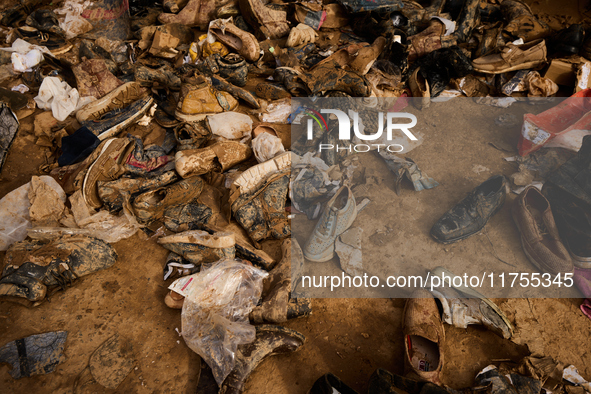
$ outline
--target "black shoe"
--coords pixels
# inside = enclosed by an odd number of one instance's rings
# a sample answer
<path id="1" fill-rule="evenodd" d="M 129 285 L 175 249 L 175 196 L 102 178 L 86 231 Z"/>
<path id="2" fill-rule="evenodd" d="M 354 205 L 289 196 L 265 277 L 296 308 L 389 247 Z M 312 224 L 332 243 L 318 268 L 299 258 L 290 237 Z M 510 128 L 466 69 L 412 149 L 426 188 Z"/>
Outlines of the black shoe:
<path id="1" fill-rule="evenodd" d="M 203 204 L 194 202 L 176 206 L 166 209 L 163 215 L 163 220 L 166 228 L 174 232 L 182 232 L 190 230 L 201 230 L 205 224 L 207 224 L 213 213 L 212 209 Z"/>
<path id="2" fill-rule="evenodd" d="M 47 47 L 53 55 L 57 55 L 62 54 L 68 51 L 72 48 L 72 45 L 62 38 L 56 35 L 40 31 L 37 28 L 29 26 L 24 26 L 16 29 L 16 35 L 31 44 Z"/>
<path id="3" fill-rule="evenodd" d="M 585 209 L 584 205 L 577 201 L 573 196 L 549 182 L 546 182 L 542 190 L 543 195 L 548 199 L 561 238 L 565 246 L 569 252 L 576 266 L 582 268 L 591 268 L 591 212 Z"/>
<path id="4" fill-rule="evenodd" d="M 453 45 L 452 47 L 439 49 L 424 56 L 415 62 L 415 65 L 419 66 L 421 70 L 420 72 L 427 81 L 430 87 L 431 97 L 437 97 L 448 85 L 452 78 L 461 78 L 469 74 L 473 73 L 474 70 L 471 62 L 459 47 Z"/>
<path id="5" fill-rule="evenodd" d="M 418 381 L 393 374 L 386 370 L 379 368 L 371 375 L 369 382 L 368 393 L 375 394 L 405 393 L 412 394 L 448 394 L 449 392 L 444 388 L 429 382 Z"/>
<path id="6" fill-rule="evenodd" d="M 142 98 L 125 108 L 111 111 L 102 116 L 102 118 L 98 120 L 89 120 L 81 122 L 81 125 L 86 127 L 101 140 L 114 136 L 138 120 L 149 110 L 152 105 L 154 100 L 151 96 L 147 96 Z"/>
<path id="7" fill-rule="evenodd" d="M 46 9 L 37 9 L 30 14 L 26 19 L 25 23 L 29 26 L 33 27 L 43 32 L 49 33 L 57 35 L 61 37 L 65 37 L 65 33 L 63 29 L 59 27 L 59 23 L 56 15 L 53 11 Z"/>
<path id="8" fill-rule="evenodd" d="M 582 145 L 575 157 L 569 160 L 556 170 L 549 174 L 547 181 L 573 197 L 584 208 L 586 212 L 591 213 L 591 135 L 583 137 Z"/>
<path id="9" fill-rule="evenodd" d="M 308 392 L 310 394 L 331 394 L 335 393 L 346 394 L 358 394 L 358 392 L 354 390 L 343 382 L 338 377 L 331 373 L 329 373 L 322 376 L 316 380 L 312 387 Z"/>
<path id="10" fill-rule="evenodd" d="M 231 53 L 223 57 L 218 54 L 213 54 L 207 57 L 204 61 L 199 63 L 197 67 L 203 74 L 210 76 L 217 74 L 231 84 L 241 87 L 246 86 L 248 71 L 248 66 L 245 60 L 238 54 Z"/>
<path id="11" fill-rule="evenodd" d="M 30 301 L 36 302 L 44 299 L 48 288 L 59 286 L 62 290 L 71 285 L 78 278 L 112 266 L 117 261 L 117 255 L 113 247 L 101 240 L 83 235 L 66 236 L 46 243 L 32 241 L 23 241 L 13 244 L 6 253 L 5 260 L 6 264 L 0 280 L 0 296 L 24 297 Z M 49 262 L 45 263 L 46 256 L 51 256 Z"/>
<path id="12" fill-rule="evenodd" d="M 560 52 L 572 55 L 578 54 L 584 42 L 585 32 L 583 26 L 580 24 L 574 24 L 558 32 L 549 39 L 548 47 L 551 52 Z"/>
<path id="13" fill-rule="evenodd" d="M 449 211 L 435 224 L 431 230 L 431 235 L 436 241 L 446 244 L 458 241 L 466 238 L 479 232 L 486 224 L 490 218 L 500 210 L 504 203 L 506 195 L 506 178 L 501 175 L 497 175 L 490 178 L 476 188 L 466 197 Z"/>

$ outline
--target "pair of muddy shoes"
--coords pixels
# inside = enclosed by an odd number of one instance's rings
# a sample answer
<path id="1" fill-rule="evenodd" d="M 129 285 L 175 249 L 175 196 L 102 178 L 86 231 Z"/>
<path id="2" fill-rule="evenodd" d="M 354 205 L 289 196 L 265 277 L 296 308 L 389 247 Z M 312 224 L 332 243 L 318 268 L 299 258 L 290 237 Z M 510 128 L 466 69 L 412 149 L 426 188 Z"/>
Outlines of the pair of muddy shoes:
<path id="1" fill-rule="evenodd" d="M 22 241 L 13 244 L 6 253 L 0 283 L 0 295 L 1 299 L 19 300 L 37 305 L 52 291 L 59 288 L 64 289 L 72 285 L 76 279 L 110 267 L 117 261 L 117 255 L 113 247 L 101 240 L 83 235 L 75 235 L 73 236 L 65 236 L 45 243 L 36 241 Z"/>
<path id="2" fill-rule="evenodd" d="M 505 314 L 491 301 L 470 287 L 454 287 L 450 281 L 444 281 L 444 285 L 430 292 L 426 290 L 416 290 L 407 301 L 404 311 L 403 322 L 403 329 L 405 348 L 405 367 L 410 378 L 416 378 L 436 384 L 441 385 L 441 373 L 444 362 L 444 355 L 441 351 L 445 340 L 445 333 L 442 322 L 461 328 L 465 328 L 471 324 L 483 325 L 505 339 L 512 338 L 513 328 Z M 439 276 L 443 278 L 454 277 L 452 273 L 440 267 L 431 272 L 431 276 Z"/>

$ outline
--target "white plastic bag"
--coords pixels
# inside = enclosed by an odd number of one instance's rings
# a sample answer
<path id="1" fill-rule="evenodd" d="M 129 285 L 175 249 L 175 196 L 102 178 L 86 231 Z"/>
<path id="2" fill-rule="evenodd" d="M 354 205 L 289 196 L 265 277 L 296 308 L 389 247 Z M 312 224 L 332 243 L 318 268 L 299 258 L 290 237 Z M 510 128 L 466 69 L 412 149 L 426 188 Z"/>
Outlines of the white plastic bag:
<path id="1" fill-rule="evenodd" d="M 262 281 L 269 273 L 239 260 L 228 259 L 215 262 L 209 267 L 204 267 L 199 273 L 181 278 L 175 281 L 169 288 L 185 297 L 182 312 L 182 334 L 185 341 L 190 348 L 201 356 L 212 369 L 216 381 L 220 386 L 235 365 L 234 356 L 238 345 L 252 342 L 255 338 L 255 327 L 250 324 L 248 318 L 249 314 L 259 301 L 262 291 Z"/>
<path id="2" fill-rule="evenodd" d="M 24 240 L 27 235 L 27 229 L 31 227 L 29 211 L 31 204 L 29 198 L 29 192 L 31 188 L 31 181 L 4 196 L 0 201 L 0 251 L 5 251 L 12 243 Z M 65 194 L 59 184 L 51 176 L 42 176 L 38 178 L 57 192 L 59 196 L 65 198 Z"/>
<path id="3" fill-rule="evenodd" d="M 280 138 L 271 134 L 266 132 L 263 132 L 252 140 L 252 147 L 255 157 L 259 163 L 264 162 L 273 158 L 279 154 L 285 152 L 285 149 L 282 143 Z"/>
<path id="4" fill-rule="evenodd" d="M 215 136 L 219 136 L 231 140 L 239 140 L 243 143 L 248 142 L 251 134 L 253 122 L 249 115 L 231 111 L 229 112 L 225 112 L 213 115 L 208 115 L 207 119 L 210 129 Z"/>
<path id="5" fill-rule="evenodd" d="M 53 117 L 59 121 L 63 121 L 71 114 L 90 102 L 96 100 L 91 96 L 80 98 L 78 90 L 69 86 L 67 82 L 63 81 L 56 77 L 45 77 L 39 89 L 39 94 L 34 99 L 39 108 L 46 110 L 52 110 Z"/>
<path id="6" fill-rule="evenodd" d="M 44 58 L 40 50 L 34 49 L 24 54 L 13 52 L 11 58 L 14 70 L 20 72 L 24 72 L 31 71 L 33 67 L 37 65 L 42 62 Z"/>
<path id="7" fill-rule="evenodd" d="M 65 32 L 67 39 L 71 39 L 79 35 L 87 32 L 93 29 L 93 25 L 81 16 L 82 12 L 93 3 L 89 1 L 82 1 L 66 0 L 61 7 L 54 10 L 54 12 L 58 15 L 59 25 Z"/>

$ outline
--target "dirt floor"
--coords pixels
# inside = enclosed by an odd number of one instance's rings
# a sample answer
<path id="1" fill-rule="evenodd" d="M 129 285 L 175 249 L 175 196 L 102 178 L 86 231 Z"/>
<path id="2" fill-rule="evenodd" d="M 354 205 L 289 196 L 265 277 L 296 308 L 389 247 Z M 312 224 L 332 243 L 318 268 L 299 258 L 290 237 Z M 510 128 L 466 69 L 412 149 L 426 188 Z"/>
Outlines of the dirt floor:
<path id="1" fill-rule="evenodd" d="M 201 361 L 186 345 L 175 329 L 181 329 L 180 311 L 168 309 L 162 301 L 169 285 L 162 280 L 162 269 L 167 253 L 154 239 L 141 232 L 114 245 L 120 258 L 114 267 L 82 279 L 67 291 L 57 293 L 47 302 L 32 310 L 14 303 L 0 302 L 0 345 L 29 335 L 58 330 L 69 331 L 65 352 L 66 359 L 54 373 L 15 380 L 9 374 L 9 366 L 0 364 L 0 392 L 73 392 L 78 376 L 82 374 L 93 351 L 112 335 L 118 334 L 132 349 L 136 365 L 116 391 L 92 386 L 85 392 L 176 393 L 195 393 Z M 491 148 L 487 143 L 500 140 L 515 146 L 519 127 L 500 128 L 489 124 L 474 128 L 458 127 L 458 134 L 445 134 L 435 124 L 449 127 L 457 122 L 456 118 L 442 118 L 436 104 L 424 112 L 431 121 L 421 127 L 425 142 L 409 155 L 441 185 L 433 190 L 416 193 L 406 185 L 398 197 L 389 186 L 393 178 L 380 162 L 371 158 L 363 158 L 368 169 L 373 169 L 383 200 L 373 202 L 357 219 L 368 228 L 364 236 L 370 237 L 378 229 L 368 220 L 385 209 L 393 218 L 386 257 L 401 262 L 469 267 L 474 260 L 484 264 L 500 264 L 493 254 L 491 243 L 500 258 L 524 270 L 531 270 L 518 242 L 518 233 L 512 222 L 510 208 L 514 195 L 509 195 L 504 208 L 487 225 L 487 232 L 447 247 L 437 244 L 429 238 L 428 231 L 437 218 L 475 186 L 495 173 L 512 174 L 516 168 L 502 159 L 510 154 Z M 404 354 L 401 318 L 405 300 L 380 298 L 334 299 L 314 299 L 314 313 L 309 317 L 287 322 L 285 326 L 302 332 L 308 340 L 297 353 L 270 358 L 260 365 L 246 384 L 246 393 L 306 393 L 316 378 L 331 371 L 360 392 L 366 392 L 368 378 L 377 367 L 402 375 Z M 591 379 L 591 321 L 579 311 L 580 298 L 496 299 L 515 327 L 516 334 L 512 341 L 502 339 L 480 327 L 458 328 L 445 326 L 447 340 L 443 349 L 446 360 L 442 375 L 444 383 L 455 388 L 470 387 L 476 373 L 490 363 L 501 360 L 517 360 L 530 353 L 549 356 L 566 365 L 574 364 L 585 378 Z M 46 150 L 33 143 L 33 115 L 24 119 L 1 174 L 0 197 L 29 181 L 46 161 Z M 552 0 L 531 2 L 535 10 L 541 7 L 560 14 Z M 274 258 L 281 258 L 278 242 L 266 242 L 264 247 Z M 490 111 L 492 107 L 472 104 L 465 113 L 476 114 Z M 339 272 L 338 262 L 325 262 L 326 273 Z M 578 5 L 569 12 L 571 18 L 577 18 Z M 294 231 L 302 243 L 305 237 Z M 502 115 L 504 110 L 492 109 Z"/>

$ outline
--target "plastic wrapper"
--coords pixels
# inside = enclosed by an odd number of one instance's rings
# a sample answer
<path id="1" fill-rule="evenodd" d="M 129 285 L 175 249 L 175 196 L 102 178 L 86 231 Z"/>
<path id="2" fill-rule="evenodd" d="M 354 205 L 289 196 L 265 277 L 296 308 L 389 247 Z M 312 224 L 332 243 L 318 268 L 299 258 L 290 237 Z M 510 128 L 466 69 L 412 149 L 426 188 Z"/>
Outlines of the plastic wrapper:
<path id="1" fill-rule="evenodd" d="M 54 10 L 54 12 L 58 15 L 59 25 L 65 32 L 67 39 L 71 39 L 79 35 L 87 32 L 93 29 L 93 25 L 81 16 L 85 9 L 91 5 L 92 1 L 72 0 L 66 0 L 61 7 Z"/>
<path id="2" fill-rule="evenodd" d="M 253 123 L 250 116 L 240 113 L 231 111 L 207 116 L 208 125 L 213 134 L 230 140 L 240 140 L 240 142 L 245 143 L 250 139 Z"/>
<path id="3" fill-rule="evenodd" d="M 257 304 L 262 293 L 263 279 L 269 276 L 267 272 L 239 260 L 228 259 L 215 262 L 210 267 L 204 266 L 201 272 L 176 280 L 169 288 L 185 297 L 182 312 L 182 335 L 188 346 L 202 357 L 211 368 L 219 386 L 235 366 L 234 355 L 238 345 L 252 342 L 255 338 L 255 327 L 249 323 L 248 315 Z"/>
<path id="4" fill-rule="evenodd" d="M 46 77 L 43 81 L 39 89 L 39 94 L 34 99 L 39 108 L 46 110 L 52 110 L 53 117 L 59 121 L 64 121 L 69 115 L 90 102 L 96 100 L 92 97 L 85 97 L 81 98 L 77 89 L 71 87 L 67 82 L 63 81 L 56 77 Z"/>
<path id="5" fill-rule="evenodd" d="M 38 49 L 34 49 L 24 54 L 13 52 L 11 58 L 14 70 L 20 72 L 31 71 L 33 67 L 37 65 L 44 60 L 42 53 Z"/>
<path id="6" fill-rule="evenodd" d="M 252 146 L 253 152 L 258 162 L 260 163 L 264 162 L 273 158 L 279 154 L 285 152 L 285 149 L 281 141 L 281 139 L 276 136 L 270 134 L 265 131 L 252 140 Z"/>
<path id="7" fill-rule="evenodd" d="M 0 251 L 7 250 L 10 245 L 15 242 L 24 240 L 27 235 L 27 229 L 32 226 L 30 219 L 29 210 L 31 206 L 29 198 L 29 193 L 31 189 L 31 181 L 9 193 L 0 200 Z M 42 176 L 38 178 L 57 192 L 60 197 L 65 195 L 60 185 L 50 176 Z"/>

